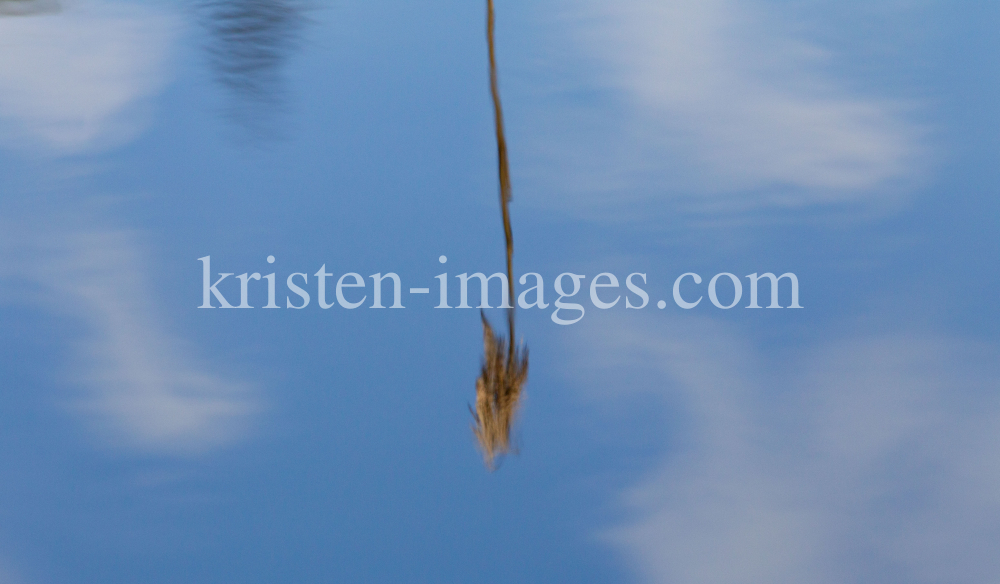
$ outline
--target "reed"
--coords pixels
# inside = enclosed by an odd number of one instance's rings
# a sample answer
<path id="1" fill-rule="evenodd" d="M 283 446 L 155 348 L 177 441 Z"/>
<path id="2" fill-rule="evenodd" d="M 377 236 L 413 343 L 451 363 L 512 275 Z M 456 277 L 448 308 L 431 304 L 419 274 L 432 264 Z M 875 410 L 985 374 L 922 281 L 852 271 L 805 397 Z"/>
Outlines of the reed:
<path id="1" fill-rule="evenodd" d="M 475 423 L 473 429 L 488 469 L 495 470 L 497 458 L 511 451 L 510 432 L 527 377 L 528 367 L 528 348 L 515 346 L 515 305 L 513 268 L 513 241 L 509 207 L 512 196 L 507 149 L 497 73 L 495 46 L 495 16 L 493 0 L 487 0 L 487 34 L 491 96 L 493 104 L 497 147 L 500 200 L 506 247 L 506 262 L 510 307 L 507 313 L 509 341 L 494 332 L 487 318 L 481 313 L 484 341 L 484 357 L 480 375 L 476 385 L 476 405 L 473 415 Z"/>
<path id="2" fill-rule="evenodd" d="M 59 12 L 61 7 L 57 0 L 0 0 L 0 17 L 6 17 L 29 16 L 39 14 Z"/>
<path id="3" fill-rule="evenodd" d="M 510 433 L 528 373 L 528 352 L 526 347 L 512 347 L 502 336 L 495 333 L 484 314 L 482 318 L 484 345 L 484 357 L 480 375 L 476 384 L 476 406 L 473 414 L 475 421 L 473 428 L 487 467 L 491 471 L 496 468 L 497 459 L 511 450 Z"/>
<path id="4" fill-rule="evenodd" d="M 270 139 L 283 137 L 282 121 L 277 115 L 285 110 L 286 91 L 282 71 L 294 49 L 298 47 L 306 18 L 305 13 L 311 4 L 303 0 L 197 0 L 196 4 L 202 21 L 209 34 L 208 42 L 205 46 L 214 78 L 230 93 L 231 99 L 225 110 L 225 116 L 256 139 Z"/>

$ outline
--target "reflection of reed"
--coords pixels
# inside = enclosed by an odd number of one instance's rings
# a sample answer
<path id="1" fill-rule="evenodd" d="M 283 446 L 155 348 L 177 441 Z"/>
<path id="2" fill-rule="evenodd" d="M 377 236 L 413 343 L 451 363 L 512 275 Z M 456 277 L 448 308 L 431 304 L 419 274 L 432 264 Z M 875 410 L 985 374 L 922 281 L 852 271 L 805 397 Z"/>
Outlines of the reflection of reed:
<path id="1" fill-rule="evenodd" d="M 492 470 L 495 466 L 496 457 L 509 452 L 511 426 L 527 376 L 528 366 L 528 348 L 515 347 L 515 317 L 514 280 L 512 267 L 513 243 L 509 207 L 511 196 L 508 159 L 496 68 L 494 32 L 495 24 L 493 0 L 487 0 L 487 34 L 489 57 L 491 95 L 493 100 L 498 156 L 498 170 L 501 206 L 506 246 L 506 261 L 508 284 L 508 295 L 511 306 L 508 310 L 508 341 L 495 334 L 486 317 L 482 315 L 484 334 L 484 360 L 481 373 L 476 386 L 477 393 L 474 431 L 481 447 L 486 465 Z"/>
<path id="2" fill-rule="evenodd" d="M 0 0 L 0 16 L 26 16 L 36 14 L 58 12 L 61 8 L 59 4 L 56 0 Z"/>
<path id="3" fill-rule="evenodd" d="M 211 65 L 217 80 L 232 92 L 237 101 L 233 112 L 240 121 L 259 130 L 269 113 L 281 104 L 281 69 L 295 43 L 302 20 L 301 5 L 292 0 L 207 0 L 201 5 L 207 14 L 206 25 L 212 38 L 208 48 Z"/>
<path id="4" fill-rule="evenodd" d="M 487 319 L 482 315 L 484 342 L 484 360 L 476 388 L 477 393 L 474 431 L 484 455 L 484 460 L 488 468 L 495 469 L 495 458 L 510 451 L 510 432 L 513 418 L 517 410 L 522 389 L 527 378 L 528 366 L 527 349 L 514 347 L 494 332 Z M 509 320 L 511 334 L 513 339 L 513 323 Z"/>

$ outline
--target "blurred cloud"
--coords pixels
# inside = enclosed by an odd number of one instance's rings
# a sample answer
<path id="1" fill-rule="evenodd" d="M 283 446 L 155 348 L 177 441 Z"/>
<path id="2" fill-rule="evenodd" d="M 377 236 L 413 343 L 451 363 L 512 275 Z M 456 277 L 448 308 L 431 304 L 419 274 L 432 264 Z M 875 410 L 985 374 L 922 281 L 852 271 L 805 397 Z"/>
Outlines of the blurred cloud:
<path id="1" fill-rule="evenodd" d="M 70 384 L 85 389 L 84 397 L 69 405 L 91 423 L 97 432 L 118 448 L 146 452 L 176 454 L 192 454 L 222 446 L 241 436 L 256 407 L 249 386 L 241 380 L 211 372 L 180 339 L 171 334 L 156 313 L 155 296 L 146 281 L 148 263 L 139 251 L 142 246 L 136 234 L 123 230 L 76 227 L 52 228 L 57 222 L 50 221 L 50 228 L 32 232 L 7 226 L 0 247 L 6 266 L 4 277 L 28 283 L 33 300 L 41 303 L 45 309 L 82 320 L 86 326 L 84 337 L 75 344 L 76 359 Z"/>
<path id="2" fill-rule="evenodd" d="M 143 4 L 118 4 L 96 0 L 66 4 L 59 13 L 0 18 L 0 126 L 3 130 L 2 144 L 7 148 L 52 150 L 58 153 L 74 153 L 87 149 L 113 146 L 130 139 L 142 128 L 141 101 L 155 94 L 164 85 L 166 56 L 175 22 L 171 16 Z"/>
<path id="3" fill-rule="evenodd" d="M 985 583 L 1000 578 L 995 542 L 1000 541 L 1000 420 L 1000 349 L 942 338 L 902 336 L 848 339 L 768 362 L 729 329 L 711 322 L 680 319 L 655 327 L 622 327 L 606 322 L 579 347 L 585 387 L 614 387 L 619 393 L 601 399 L 622 399 L 630 387 L 640 392 L 626 398 L 663 404 L 674 422 L 663 433 L 664 459 L 649 476 L 622 496 L 631 518 L 601 537 L 629 557 L 646 581 L 677 583 L 835 583 L 852 581 Z"/>
<path id="4" fill-rule="evenodd" d="M 767 11 L 759 3 L 728 0 L 589 0 L 564 8 L 562 23 L 585 60 L 585 87 L 571 89 L 599 97 L 609 92 L 619 106 L 602 102 L 598 113 L 583 105 L 563 111 L 545 111 L 542 116 L 560 121 L 541 121 L 545 136 L 536 136 L 531 159 L 539 155 L 544 164 L 531 170 L 534 175 L 549 176 L 552 168 L 577 196 L 594 202 L 614 191 L 616 201 L 638 196 L 687 196 L 708 205 L 712 196 L 738 196 L 734 207 L 760 205 L 799 206 L 871 199 L 913 182 L 926 151 L 922 130 L 906 118 L 915 108 L 900 102 L 864 95 L 850 86 L 850 70 L 834 74 L 835 56 L 804 36 L 803 26 L 792 35 L 787 11 Z M 580 139 L 586 127 L 602 136 Z M 555 86 L 563 97 L 554 103 L 566 103 L 566 87 Z M 545 190 L 567 190 L 556 184 Z M 564 136 L 550 144 L 552 135 Z"/>
<path id="5" fill-rule="evenodd" d="M 7 223 L 0 238 L 1 276 L 22 282 L 46 310 L 80 319 L 87 326 L 84 338 L 76 344 L 71 385 L 84 388 L 86 396 L 70 404 L 109 442 L 124 449 L 179 454 L 199 452 L 225 444 L 239 437 L 255 407 L 246 383 L 211 372 L 180 339 L 170 333 L 156 312 L 155 297 L 147 282 L 148 266 L 139 236 L 130 231 L 106 227 L 78 202 L 63 200 L 56 208 L 32 203 L 9 214 L 22 220 L 17 224 Z M 61 13 L 0 19 L 0 126 L 6 130 L 3 144 L 8 147 L 38 149 L 64 154 L 122 144 L 135 137 L 143 127 L 139 106 L 163 86 L 166 53 L 175 25 L 174 18 L 144 5 L 85 2 L 67 5 Z"/>

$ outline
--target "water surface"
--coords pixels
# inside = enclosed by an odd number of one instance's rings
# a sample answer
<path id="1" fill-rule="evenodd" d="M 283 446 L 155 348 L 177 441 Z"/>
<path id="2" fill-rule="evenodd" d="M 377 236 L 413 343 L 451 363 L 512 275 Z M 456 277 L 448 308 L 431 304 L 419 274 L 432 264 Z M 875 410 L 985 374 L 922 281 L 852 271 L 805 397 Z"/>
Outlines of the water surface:
<path id="1" fill-rule="evenodd" d="M 474 3 L 228 1 L 188 2 L 0 0 L 0 420 L 0 582 L 472 581 L 477 582 L 983 582 L 999 577 L 995 554 L 1000 513 L 997 272 L 997 10 L 934 4 L 604 0 L 497 4 L 497 46 L 511 160 L 516 272 L 544 275 L 549 304 L 560 272 L 583 274 L 585 317 L 569 327 L 552 323 L 552 308 L 518 310 L 518 334 L 531 343 L 531 372 L 514 438 L 519 451 L 492 474 L 483 468 L 469 424 L 483 341 L 477 309 L 436 310 L 438 273 L 449 273 L 453 307 L 460 273 L 504 271 L 485 39 L 485 6 Z M 307 309 L 201 310 L 203 256 L 216 272 L 278 274 L 278 305 L 285 306 L 287 275 L 315 271 L 399 274 L 406 310 L 319 309 L 315 295 Z M 707 299 L 707 279 L 721 273 L 796 273 L 804 309 L 717 309 Z M 598 310 L 589 301 L 589 282 L 599 273 L 646 273 L 649 305 Z M 700 305 L 685 311 L 672 302 L 672 282 L 686 271 L 704 276 Z M 263 286 L 252 290 L 253 306 L 266 303 Z M 431 288 L 427 296 L 406 294 L 410 286 Z"/>

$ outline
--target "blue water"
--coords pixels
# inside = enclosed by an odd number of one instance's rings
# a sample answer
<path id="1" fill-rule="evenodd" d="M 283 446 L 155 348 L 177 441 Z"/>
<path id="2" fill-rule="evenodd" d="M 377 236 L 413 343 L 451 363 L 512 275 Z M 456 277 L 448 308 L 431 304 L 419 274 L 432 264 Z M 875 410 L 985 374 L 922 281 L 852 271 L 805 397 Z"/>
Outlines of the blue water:
<path id="1" fill-rule="evenodd" d="M 473 441 L 470 405 L 483 348 L 478 309 L 437 309 L 439 273 L 448 273 L 451 306 L 458 305 L 458 274 L 504 270 L 483 5 L 445 2 L 290 3 L 286 0 L 182 3 L 81 0 L 7 17 L 0 0 L 0 582 L 983 582 L 999 577 L 994 551 L 1000 538 L 996 9 L 895 3 L 651 2 L 497 3 L 499 68 L 511 156 L 515 272 L 544 276 L 547 308 L 518 310 L 518 335 L 530 348 L 530 376 L 515 432 L 517 451 L 489 474 Z M 307 274 L 311 303 L 304 310 L 259 308 L 266 302 L 266 283 L 250 281 L 251 310 L 205 310 L 200 258 L 210 255 L 214 273 L 277 273 L 277 305 L 301 302 L 284 284 L 293 271 Z M 595 275 L 645 273 L 649 303 L 639 311 L 591 304 L 589 284 Z M 748 274 L 797 274 L 802 309 L 749 309 Z M 358 310 L 317 307 L 315 271 L 356 272 L 369 281 Z M 560 327 L 551 320 L 555 278 L 564 271 L 583 275 L 583 319 Z M 373 310 L 370 274 L 397 272 L 406 310 Z M 713 307 L 708 280 L 730 272 L 743 280 L 743 299 L 730 311 Z M 689 271 L 683 294 L 701 304 L 684 311 L 672 299 L 673 280 Z M 240 288 L 232 275 L 219 289 L 234 305 Z M 718 290 L 722 303 L 733 297 L 724 276 Z"/>

